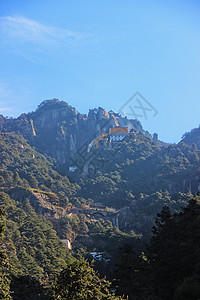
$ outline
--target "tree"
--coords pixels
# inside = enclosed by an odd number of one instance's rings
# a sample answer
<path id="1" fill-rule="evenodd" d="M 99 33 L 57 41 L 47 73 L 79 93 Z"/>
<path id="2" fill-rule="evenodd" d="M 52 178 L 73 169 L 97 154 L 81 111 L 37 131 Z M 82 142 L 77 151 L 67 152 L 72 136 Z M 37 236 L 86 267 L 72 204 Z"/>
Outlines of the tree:
<path id="1" fill-rule="evenodd" d="M 101 300 L 122 299 L 116 297 L 109 292 L 110 283 L 105 279 L 100 279 L 97 273 L 93 269 L 88 262 L 82 259 L 81 261 L 75 260 L 68 264 L 61 272 L 57 277 L 54 284 L 52 289 L 53 295 L 53 299 L 74 300 L 85 300 L 83 299 L 92 300 Z"/>
<path id="2" fill-rule="evenodd" d="M 115 272 L 115 279 L 112 281 L 116 289 L 116 293 L 119 295 L 128 295 L 128 300 L 140 300 L 153 299 L 153 294 L 151 278 L 151 271 L 149 263 L 143 252 L 139 255 L 129 244 L 125 244 L 120 250 L 120 258 L 117 265 Z"/>
<path id="3" fill-rule="evenodd" d="M 15 186 L 18 186 L 22 184 L 22 180 L 20 178 L 18 172 L 14 172 L 13 178 L 13 182 Z"/>
<path id="4" fill-rule="evenodd" d="M 151 264 L 154 290 L 159 297 L 164 300 L 173 299 L 192 299 L 196 300 L 200 299 L 200 291 L 199 287 L 200 277 L 200 251 L 199 253 L 200 245 L 199 237 L 200 223 L 200 198 L 198 194 L 194 199 L 190 200 L 189 204 L 179 213 L 172 216 L 168 207 L 164 207 L 156 220 L 156 225 L 153 230 L 153 235 L 150 246 L 148 250 L 148 258 Z"/>
<path id="5" fill-rule="evenodd" d="M 10 295 L 10 281 L 6 275 L 6 272 L 8 267 L 8 263 L 6 254 L 4 250 L 0 247 L 0 299 L 4 300 L 8 300 L 12 299 Z M 5 220 L 4 218 L 5 214 L 5 210 L 2 208 L 0 208 L 0 243 L 2 243 L 3 231 L 4 233 L 5 227 Z"/>
<path id="6" fill-rule="evenodd" d="M 30 276 L 18 276 L 12 278 L 11 287 L 12 292 L 13 290 L 13 300 L 22 300 L 20 299 L 27 300 L 45 300 L 49 299 L 48 294 L 47 296 L 47 291 L 38 280 Z"/>

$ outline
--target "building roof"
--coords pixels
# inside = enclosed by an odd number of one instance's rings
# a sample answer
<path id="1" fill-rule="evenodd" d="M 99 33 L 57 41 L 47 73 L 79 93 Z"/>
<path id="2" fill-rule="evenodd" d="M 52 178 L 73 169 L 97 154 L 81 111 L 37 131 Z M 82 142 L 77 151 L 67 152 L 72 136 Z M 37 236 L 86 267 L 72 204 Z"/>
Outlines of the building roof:
<path id="1" fill-rule="evenodd" d="M 110 134 L 117 133 L 128 133 L 128 127 L 113 127 L 115 128 L 110 128 Z"/>

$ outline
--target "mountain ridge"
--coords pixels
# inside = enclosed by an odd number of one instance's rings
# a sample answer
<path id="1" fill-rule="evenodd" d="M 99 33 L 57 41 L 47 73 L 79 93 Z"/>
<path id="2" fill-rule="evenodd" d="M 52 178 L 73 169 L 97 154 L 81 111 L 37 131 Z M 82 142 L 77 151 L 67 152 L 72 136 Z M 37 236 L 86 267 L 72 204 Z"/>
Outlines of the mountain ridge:
<path id="1" fill-rule="evenodd" d="M 119 115 L 107 112 L 103 108 L 93 109 L 89 110 L 88 115 L 83 115 L 76 111 L 76 109 L 64 102 L 57 99 L 50 100 L 46 100 L 41 103 L 35 111 L 27 114 L 22 114 L 17 118 L 12 118 L 8 119 L 0 115 L 0 130 L 4 132 L 14 132 L 21 135 L 26 138 L 29 143 L 42 153 L 45 153 L 55 158 L 60 165 L 70 164 L 69 157 L 73 157 L 77 151 L 85 141 L 91 142 L 92 139 L 104 130 L 108 130 L 109 127 L 121 126 L 125 126 L 136 129 L 137 131 L 144 132 L 141 123 L 137 120 L 129 120 Z"/>

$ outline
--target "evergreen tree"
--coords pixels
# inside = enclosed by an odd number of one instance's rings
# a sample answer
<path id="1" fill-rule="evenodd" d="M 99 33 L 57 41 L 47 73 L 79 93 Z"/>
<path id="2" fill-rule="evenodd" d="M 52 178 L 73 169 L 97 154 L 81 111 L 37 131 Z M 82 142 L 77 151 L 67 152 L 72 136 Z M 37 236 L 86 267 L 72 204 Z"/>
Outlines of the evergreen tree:
<path id="1" fill-rule="evenodd" d="M 77 261 L 79 260 L 75 260 L 67 265 L 59 275 L 56 279 L 53 288 L 53 299 L 74 300 L 102 300 L 121 299 L 121 298 L 116 297 L 109 292 L 110 283 L 105 279 L 100 279 L 98 275 L 91 267 L 87 261 L 83 260 Z"/>
<path id="2" fill-rule="evenodd" d="M 13 300 L 45 300 L 49 299 L 47 292 L 40 282 L 34 278 L 30 276 L 16 276 L 18 277 L 13 277 L 11 283 L 11 289 L 13 293 Z"/>
<path id="3" fill-rule="evenodd" d="M 5 214 L 5 210 L 2 208 L 0 208 L 0 299 L 4 300 L 8 300 L 12 299 L 10 295 L 10 281 L 6 275 L 7 273 L 8 264 L 8 260 L 6 254 L 6 252 L 2 249 L 3 245 L 2 241 L 4 229 L 5 229 L 5 220 L 4 218 Z"/>
<path id="4" fill-rule="evenodd" d="M 200 198 L 198 194 L 194 199 L 190 200 L 188 206 L 181 212 L 172 216 L 169 209 L 165 207 L 156 220 L 156 226 L 153 230 L 153 235 L 149 249 L 148 254 L 152 269 L 153 283 L 155 293 L 162 299 L 191 299 L 196 300 L 200 299 L 200 292 L 199 288 L 200 276 L 200 242 L 199 238 L 200 226 Z"/>
<path id="5" fill-rule="evenodd" d="M 120 258 L 115 271 L 115 278 L 113 281 L 114 287 L 118 290 L 115 292 L 119 295 L 123 295 L 128 296 L 128 300 L 139 300 L 154 299 L 151 278 L 151 272 L 150 265 L 145 256 L 142 252 L 140 256 L 129 244 L 125 244 L 123 248 L 120 249 Z"/>

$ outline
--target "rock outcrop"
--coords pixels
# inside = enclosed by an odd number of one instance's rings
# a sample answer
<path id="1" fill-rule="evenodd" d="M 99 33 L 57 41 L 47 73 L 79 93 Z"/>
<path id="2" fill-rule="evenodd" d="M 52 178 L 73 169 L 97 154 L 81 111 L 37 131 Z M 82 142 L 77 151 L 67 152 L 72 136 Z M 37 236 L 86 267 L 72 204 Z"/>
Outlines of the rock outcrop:
<path id="1" fill-rule="evenodd" d="M 27 114 L 23 114 L 19 117 L 15 119 L 7 119 L 0 115 L 0 130 L 7 132 L 13 131 L 24 136 L 32 146 L 36 147 L 39 152 L 47 154 L 56 159 L 59 165 L 64 165 L 69 166 L 75 154 L 84 144 L 88 144 L 97 136 L 102 132 L 108 132 L 110 127 L 121 126 L 125 126 L 136 129 L 138 131 L 143 131 L 141 124 L 138 120 L 130 120 L 112 112 L 108 112 L 100 107 L 97 109 L 91 109 L 87 115 L 83 115 L 77 112 L 76 109 L 64 102 L 57 99 L 43 101 L 39 106 L 36 111 Z"/>
<path id="2" fill-rule="evenodd" d="M 7 190 L 7 192 L 11 198 L 15 200 L 16 201 L 23 202 L 27 200 L 29 201 L 32 206 L 38 214 L 41 214 L 49 218 L 58 218 L 64 216 L 66 213 L 65 209 L 61 207 L 56 206 L 52 204 L 52 196 L 55 197 L 57 196 L 53 194 L 43 191 L 41 191 L 33 189 L 28 189 L 20 187 L 14 187 L 16 188 L 11 188 Z"/>

